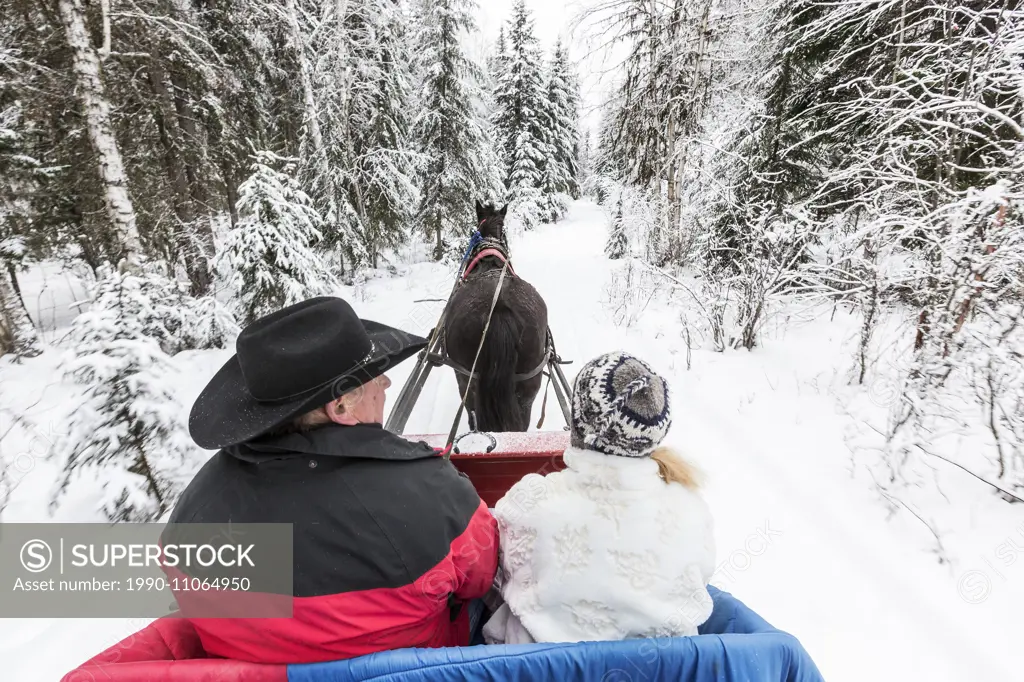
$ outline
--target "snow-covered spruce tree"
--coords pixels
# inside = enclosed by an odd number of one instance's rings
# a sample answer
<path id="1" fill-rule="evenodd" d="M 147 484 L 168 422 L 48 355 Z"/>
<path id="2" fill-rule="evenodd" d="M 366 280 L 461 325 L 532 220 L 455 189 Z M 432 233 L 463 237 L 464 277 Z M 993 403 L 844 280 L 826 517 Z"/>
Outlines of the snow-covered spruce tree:
<path id="1" fill-rule="evenodd" d="M 544 102 L 546 95 L 541 54 L 534 31 L 533 22 L 523 0 L 517 0 L 507 30 L 508 52 L 502 71 L 498 75 L 494 98 L 496 108 L 492 118 L 500 152 L 505 166 L 505 182 L 510 198 L 510 213 L 516 216 L 527 229 L 546 219 L 549 213 L 544 193 L 544 167 L 553 154 L 547 140 L 549 135 L 545 129 Z"/>
<path id="2" fill-rule="evenodd" d="M 492 78 L 502 72 L 507 56 L 507 44 L 505 36 L 505 28 L 503 24 L 499 29 L 498 38 L 493 53 L 488 57 L 487 64 L 488 73 Z"/>
<path id="3" fill-rule="evenodd" d="M 181 314 L 168 307 L 169 280 L 158 272 L 118 273 L 104 265 L 92 293 L 90 310 L 76 317 L 67 340 L 70 347 L 62 366 L 66 378 L 81 387 L 83 398 L 68 415 L 65 434 L 55 444 L 52 454 L 65 470 L 53 494 L 50 505 L 56 506 L 70 485 L 80 477 L 103 489 L 98 508 L 110 521 L 144 522 L 156 520 L 169 509 L 187 477 L 181 476 L 194 452 L 183 418 L 184 409 L 167 383 L 173 369 L 167 352 L 176 344 L 170 324 L 180 324 Z"/>
<path id="4" fill-rule="evenodd" d="M 578 170 L 578 194 L 576 198 L 590 192 L 589 184 L 594 172 L 594 152 L 592 140 L 592 130 L 588 127 L 582 127 L 578 119 L 577 128 L 580 132 L 575 153 L 576 162 Z"/>
<path id="5" fill-rule="evenodd" d="M 481 111 L 480 68 L 465 53 L 460 43 L 463 35 L 476 27 L 471 14 L 477 4 L 471 0 L 421 0 L 417 22 L 416 52 L 418 73 L 422 74 L 414 132 L 418 151 L 424 158 L 421 170 L 418 220 L 426 236 L 435 240 L 434 258 L 440 260 L 450 251 L 465 248 L 461 239 L 470 232 L 475 220 L 474 202 L 482 197 L 492 197 L 500 191 L 501 181 L 495 153 L 483 123 Z"/>
<path id="6" fill-rule="evenodd" d="M 296 175 L 312 200 L 312 206 L 322 218 L 320 250 L 335 252 L 341 271 L 354 270 L 367 262 L 365 210 L 361 203 L 361 188 L 355 181 L 356 163 L 354 119 L 352 96 L 355 79 L 365 65 L 359 62 L 353 45 L 365 34 L 366 2 L 362 0 L 327 3 L 321 9 L 301 0 L 289 0 L 284 5 L 288 39 L 301 90 L 302 123 L 297 147 L 287 151 L 296 157 Z"/>
<path id="7" fill-rule="evenodd" d="M 178 334 L 182 349 L 206 349 L 231 347 L 240 330 L 234 315 L 212 294 L 197 298 L 187 297 L 184 302 L 185 323 Z"/>
<path id="8" fill-rule="evenodd" d="M 621 197 L 618 202 L 616 211 L 611 226 L 609 237 L 604 248 L 605 253 L 609 259 L 616 260 L 623 258 L 628 254 L 629 248 L 629 241 L 626 234 L 623 216 L 623 202 Z"/>
<path id="9" fill-rule="evenodd" d="M 548 142 L 552 155 L 545 167 L 545 177 L 553 193 L 570 195 L 574 199 L 579 197 L 579 146 L 580 142 L 579 119 L 579 94 L 576 79 L 570 68 L 566 51 L 560 40 L 556 43 L 547 75 L 547 96 L 544 103 L 544 110 L 547 121 Z"/>
<path id="10" fill-rule="evenodd" d="M 616 109 L 612 106 L 607 105 L 602 107 L 597 137 L 597 143 L 592 158 L 592 174 L 589 179 L 592 192 L 598 205 L 605 205 L 610 201 L 617 200 L 611 188 L 625 176 L 624 161 L 619 154 L 620 150 L 616 140 L 617 128 L 615 121 Z"/>
<path id="11" fill-rule="evenodd" d="M 240 318 L 246 324 L 281 308 L 317 295 L 329 293 L 331 277 L 322 259 L 314 250 L 323 237 L 321 232 L 322 220 L 309 196 L 301 189 L 295 177 L 295 161 L 267 151 L 256 152 L 249 178 L 239 187 L 238 224 L 228 231 L 222 251 L 218 256 L 218 265 L 226 268 L 237 299 Z"/>
<path id="12" fill-rule="evenodd" d="M 414 114 L 411 45 L 412 32 L 400 6 L 391 0 L 363 0 L 360 4 L 364 9 L 351 32 L 355 34 L 351 51 L 357 64 L 349 98 L 349 127 L 351 131 L 354 164 L 351 186 L 356 194 L 356 206 L 361 209 L 365 247 L 373 267 L 378 267 L 379 254 L 384 250 L 395 248 L 406 241 L 418 203 L 416 180 L 417 160 L 410 131 Z"/>

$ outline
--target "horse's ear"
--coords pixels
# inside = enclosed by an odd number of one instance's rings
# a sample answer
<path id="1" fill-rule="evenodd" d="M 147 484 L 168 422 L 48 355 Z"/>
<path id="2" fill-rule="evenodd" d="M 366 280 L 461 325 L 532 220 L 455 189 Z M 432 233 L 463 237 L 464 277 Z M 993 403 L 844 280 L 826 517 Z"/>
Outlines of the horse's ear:
<path id="1" fill-rule="evenodd" d="M 479 199 L 475 199 L 475 206 L 477 222 L 479 224 L 483 220 L 484 216 L 484 207 L 481 203 Z"/>
<path id="2" fill-rule="evenodd" d="M 508 208 L 508 204 L 507 203 L 498 211 L 498 215 L 500 215 L 503 219 L 506 215 L 507 209 Z"/>

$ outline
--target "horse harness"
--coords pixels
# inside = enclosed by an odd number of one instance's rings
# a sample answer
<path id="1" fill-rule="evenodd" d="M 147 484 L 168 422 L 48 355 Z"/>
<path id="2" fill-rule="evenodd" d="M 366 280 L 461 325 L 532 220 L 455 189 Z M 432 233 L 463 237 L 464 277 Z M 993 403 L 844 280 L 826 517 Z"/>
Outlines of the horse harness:
<path id="1" fill-rule="evenodd" d="M 475 232 L 463 260 L 469 260 L 469 263 L 464 270 L 457 286 L 462 286 L 467 280 L 468 275 L 483 258 L 490 256 L 500 259 L 506 266 L 512 277 L 516 276 L 507 255 L 508 247 L 503 235 L 500 239 L 480 236 L 479 232 Z M 516 383 L 524 382 L 535 377 L 542 372 L 554 353 L 551 333 L 548 328 L 545 343 L 545 350 L 539 365 L 527 372 L 514 374 L 513 378 Z M 471 371 L 452 360 L 443 349 L 441 354 L 434 353 L 428 354 L 427 359 L 436 366 L 443 364 L 449 366 L 457 373 L 467 377 L 471 377 Z M 498 277 L 501 271 L 495 270 L 477 275 L 480 277 Z"/>

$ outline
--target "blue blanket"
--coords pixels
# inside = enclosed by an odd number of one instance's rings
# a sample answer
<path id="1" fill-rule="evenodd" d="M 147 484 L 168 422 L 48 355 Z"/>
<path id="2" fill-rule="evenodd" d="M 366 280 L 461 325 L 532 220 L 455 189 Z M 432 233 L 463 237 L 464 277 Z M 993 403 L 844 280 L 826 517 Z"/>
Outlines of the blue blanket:
<path id="1" fill-rule="evenodd" d="M 730 594 L 709 586 L 715 607 L 709 620 L 699 628 L 699 636 L 600 642 L 487 646 L 435 649 L 405 649 L 380 653 L 349 660 L 317 664 L 289 665 L 288 682 L 351 682 L 370 680 L 377 682 L 473 682 L 516 680 L 564 682 L 571 680 L 613 682 L 824 682 L 816 666 L 796 638 L 775 628 Z"/>

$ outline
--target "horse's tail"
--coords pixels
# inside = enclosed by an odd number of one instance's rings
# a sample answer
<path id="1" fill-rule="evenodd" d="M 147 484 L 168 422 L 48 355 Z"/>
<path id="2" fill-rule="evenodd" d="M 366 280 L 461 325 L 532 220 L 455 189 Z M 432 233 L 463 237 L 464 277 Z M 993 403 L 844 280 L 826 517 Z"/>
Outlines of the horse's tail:
<path id="1" fill-rule="evenodd" d="M 493 312 L 476 367 L 475 409 L 477 420 L 477 428 L 481 431 L 516 431 L 520 417 L 520 409 L 515 390 L 515 373 L 518 361 L 521 324 L 513 311 L 499 301 Z"/>

